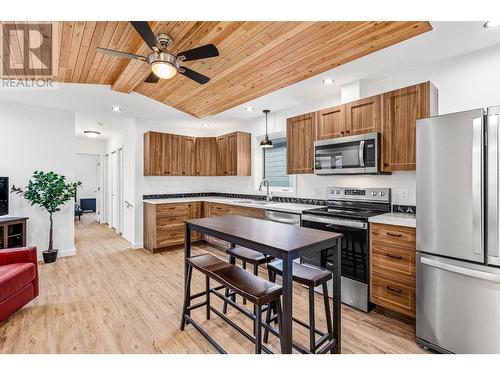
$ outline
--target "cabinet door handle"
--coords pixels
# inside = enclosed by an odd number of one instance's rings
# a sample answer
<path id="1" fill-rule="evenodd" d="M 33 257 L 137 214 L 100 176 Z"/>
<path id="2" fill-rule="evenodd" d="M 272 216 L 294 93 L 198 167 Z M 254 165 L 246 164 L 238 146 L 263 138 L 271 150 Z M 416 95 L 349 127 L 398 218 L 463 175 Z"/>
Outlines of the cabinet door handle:
<path id="1" fill-rule="evenodd" d="M 388 288 L 386 289 L 392 292 L 400 294 L 402 291 L 403 290 L 399 288 L 395 288 L 391 286 L 387 286 L 386 288 Z"/>
<path id="2" fill-rule="evenodd" d="M 349 134 L 350 132 L 350 130 L 347 130 L 346 133 Z"/>
<path id="3" fill-rule="evenodd" d="M 343 135 L 344 133 L 344 131 L 339 132 Z"/>
<path id="4" fill-rule="evenodd" d="M 387 253 L 386 256 L 387 257 L 394 259 L 401 260 L 402 258 L 402 256 L 396 255 L 391 254 Z"/>
<path id="5" fill-rule="evenodd" d="M 386 162 L 384 162 L 384 165 L 385 167 L 389 167 L 390 164 Z"/>
<path id="6" fill-rule="evenodd" d="M 397 234 L 389 232 L 386 232 L 386 234 L 389 236 L 396 237 L 400 238 L 398 237 L 402 237 L 402 234 Z"/>

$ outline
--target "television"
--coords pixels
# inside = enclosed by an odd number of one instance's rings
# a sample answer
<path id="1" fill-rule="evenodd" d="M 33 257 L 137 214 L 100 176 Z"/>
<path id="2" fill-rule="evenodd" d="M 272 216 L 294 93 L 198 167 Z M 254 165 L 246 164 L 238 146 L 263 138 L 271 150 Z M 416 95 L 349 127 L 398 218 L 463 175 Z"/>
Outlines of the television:
<path id="1" fill-rule="evenodd" d="M 9 178 L 7 177 L 0 177 L 0 216 L 5 215 L 7 215 L 9 211 Z"/>

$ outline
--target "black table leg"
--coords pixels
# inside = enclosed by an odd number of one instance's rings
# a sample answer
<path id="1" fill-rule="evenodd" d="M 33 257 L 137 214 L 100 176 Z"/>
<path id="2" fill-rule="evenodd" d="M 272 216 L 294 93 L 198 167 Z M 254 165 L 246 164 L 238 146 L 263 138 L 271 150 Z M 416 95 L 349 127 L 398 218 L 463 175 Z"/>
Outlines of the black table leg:
<path id="1" fill-rule="evenodd" d="M 280 333 L 283 341 L 283 354 L 292 354 L 292 308 L 293 286 L 292 280 L 293 260 L 286 255 L 282 258 L 283 264 L 283 272 L 282 281 L 283 295 L 282 330 Z"/>
<path id="2" fill-rule="evenodd" d="M 191 230 L 188 223 L 186 223 L 185 226 L 185 236 L 184 257 L 185 257 L 184 262 L 184 287 L 187 295 L 190 295 L 190 290 L 189 292 L 186 288 L 190 288 L 190 284 L 188 281 L 188 266 L 187 259 L 190 258 L 191 254 Z M 187 307 L 191 306 L 190 305 L 190 300 L 188 300 L 187 303 Z M 190 316 L 190 311 L 187 311 L 187 315 Z"/>
<path id="3" fill-rule="evenodd" d="M 336 340 L 337 344 L 333 352 L 333 353 L 340 354 L 341 352 L 341 255 L 342 239 L 340 236 L 337 240 L 337 245 L 335 249 L 335 253 L 334 260 L 335 258 L 333 281 L 333 312 L 334 316 L 333 321 L 333 336 Z"/>

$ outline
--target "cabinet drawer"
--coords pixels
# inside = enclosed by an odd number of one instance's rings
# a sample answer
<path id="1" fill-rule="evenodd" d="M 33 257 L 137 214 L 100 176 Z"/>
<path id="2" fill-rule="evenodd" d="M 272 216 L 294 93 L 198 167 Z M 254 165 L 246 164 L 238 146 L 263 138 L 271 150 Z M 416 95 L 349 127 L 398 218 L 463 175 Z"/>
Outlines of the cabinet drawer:
<path id="1" fill-rule="evenodd" d="M 376 304 L 412 317 L 415 317 L 415 284 L 373 273 L 372 275 L 371 288 L 371 301 Z"/>
<path id="2" fill-rule="evenodd" d="M 371 231 L 372 241 L 377 242 L 391 244 L 395 244 L 395 245 L 409 248 L 414 249 L 416 248 L 416 241 L 415 228 L 410 228 L 392 225 L 381 224 L 373 223 L 371 226 Z"/>
<path id="3" fill-rule="evenodd" d="M 256 208 L 250 208 L 238 206 L 232 206 L 230 210 L 230 214 L 243 216 L 253 218 L 263 219 L 264 217 L 264 210 Z"/>
<path id="4" fill-rule="evenodd" d="M 173 225 L 184 224 L 184 220 L 185 220 L 189 219 L 187 215 L 180 215 L 176 216 L 159 216 L 157 219 L 157 227 L 158 229 L 167 227 Z"/>
<path id="5" fill-rule="evenodd" d="M 211 207 L 210 212 L 211 216 L 223 216 L 228 215 L 230 214 L 230 210 L 228 206 L 219 204 L 212 204 Z"/>
<path id="6" fill-rule="evenodd" d="M 157 205 L 156 210 L 157 217 L 158 216 L 168 217 L 171 216 L 183 216 L 183 215 L 187 217 L 189 214 L 189 208 L 188 204 L 160 204 L 162 205 Z"/>
<path id="7" fill-rule="evenodd" d="M 403 279 L 409 282 L 415 282 L 415 263 L 416 253 L 414 249 L 411 249 L 389 245 L 381 243 L 372 242 L 371 256 L 372 268 L 372 272 L 391 277 L 395 277 Z"/>
<path id="8" fill-rule="evenodd" d="M 157 247 L 164 247 L 175 244 L 184 242 L 184 224 L 172 224 L 161 227 L 158 227 L 156 235 L 157 241 Z"/>

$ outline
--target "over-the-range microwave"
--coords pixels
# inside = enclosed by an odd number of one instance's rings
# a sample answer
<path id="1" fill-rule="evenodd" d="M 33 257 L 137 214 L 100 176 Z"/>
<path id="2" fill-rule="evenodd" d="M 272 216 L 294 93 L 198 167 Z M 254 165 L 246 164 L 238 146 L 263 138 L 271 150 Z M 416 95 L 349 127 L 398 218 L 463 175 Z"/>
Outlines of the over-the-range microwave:
<path id="1" fill-rule="evenodd" d="M 380 138 L 378 132 L 364 134 L 344 137 L 317 141 L 314 142 L 314 173 L 320 175 L 343 174 L 376 174 L 380 173 L 379 163 L 380 161 Z"/>

